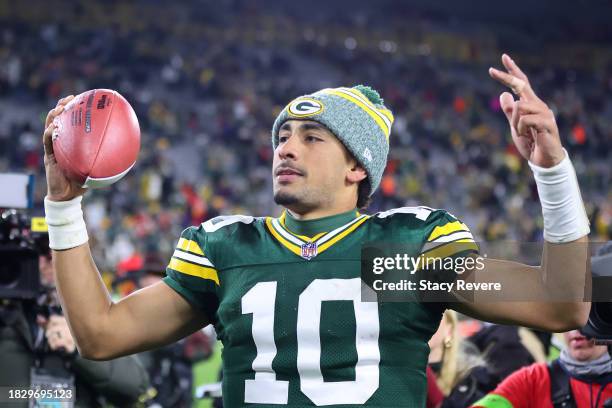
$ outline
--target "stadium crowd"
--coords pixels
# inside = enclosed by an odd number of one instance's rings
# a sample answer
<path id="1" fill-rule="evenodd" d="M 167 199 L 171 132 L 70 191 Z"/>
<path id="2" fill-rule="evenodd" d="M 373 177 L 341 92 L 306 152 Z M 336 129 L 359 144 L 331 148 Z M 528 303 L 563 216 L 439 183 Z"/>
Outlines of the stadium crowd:
<path id="1" fill-rule="evenodd" d="M 0 171 L 32 172 L 37 175 L 36 206 L 41 213 L 45 187 L 40 138 L 44 115 L 59 97 L 93 88 L 115 88 L 131 102 L 139 118 L 143 144 L 137 165 L 126 178 L 109 189 L 90 192 L 84 206 L 94 257 L 110 282 L 127 271 L 142 269 L 147 260 L 168 260 L 181 230 L 220 214 L 279 215 L 271 195 L 271 128 L 273 119 L 287 101 L 320 88 L 361 83 L 376 87 L 396 116 L 391 138 L 390 159 L 381 186 L 367 212 L 417 204 L 448 209 L 466 222 L 479 240 L 541 241 L 541 217 L 536 188 L 527 166 L 514 149 L 498 99 L 501 88 L 487 76 L 487 67 L 496 64 L 504 44 L 489 29 L 484 37 L 479 27 L 443 28 L 426 20 L 414 20 L 408 28 L 400 16 L 385 22 L 362 15 L 327 20 L 313 12 L 308 23 L 290 14 L 268 15 L 266 10 L 232 1 L 219 2 L 217 7 L 159 7 L 158 2 L 104 5 L 70 1 L 58 13 L 53 2 L 35 8 L 15 2 L 0 9 Z M 591 221 L 593 240 L 606 241 L 612 238 L 611 144 L 612 138 L 612 62 L 565 61 L 557 69 L 527 48 L 515 56 L 523 59 L 535 88 L 554 110 L 563 141 L 572 156 Z M 516 33 L 505 32 L 506 43 Z M 44 17 L 48 12 L 54 17 L 51 22 Z M 585 50 L 587 57 L 598 50 Z"/>

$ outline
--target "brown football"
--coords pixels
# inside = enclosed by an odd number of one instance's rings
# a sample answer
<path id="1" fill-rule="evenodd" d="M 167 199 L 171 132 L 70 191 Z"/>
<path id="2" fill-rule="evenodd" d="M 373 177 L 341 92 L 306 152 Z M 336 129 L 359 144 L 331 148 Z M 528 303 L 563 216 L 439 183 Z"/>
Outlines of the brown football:
<path id="1" fill-rule="evenodd" d="M 58 164 L 69 178 L 80 183 L 85 187 L 96 188 L 107 186 L 121 179 L 134 166 L 140 147 L 140 130 L 137 117 L 133 109 L 124 97 L 114 90 L 102 89 L 93 89 L 80 94 L 67 104 L 64 110 L 54 121 L 56 128 L 53 134 L 53 149 Z"/>

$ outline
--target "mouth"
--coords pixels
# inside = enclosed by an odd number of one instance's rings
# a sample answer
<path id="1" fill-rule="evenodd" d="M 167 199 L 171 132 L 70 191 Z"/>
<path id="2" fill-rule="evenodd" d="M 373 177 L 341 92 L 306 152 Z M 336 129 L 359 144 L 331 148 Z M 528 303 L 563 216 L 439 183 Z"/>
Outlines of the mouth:
<path id="1" fill-rule="evenodd" d="M 296 180 L 300 177 L 303 177 L 303 173 L 298 170 L 291 167 L 285 166 L 281 166 L 276 169 L 274 174 L 278 182 L 282 184 L 286 184 Z"/>
<path id="2" fill-rule="evenodd" d="M 569 341 L 570 345 L 576 348 L 580 348 L 587 347 L 591 345 L 592 345 L 592 341 L 581 335 L 577 334 L 576 335 L 572 335 L 569 339 Z"/>

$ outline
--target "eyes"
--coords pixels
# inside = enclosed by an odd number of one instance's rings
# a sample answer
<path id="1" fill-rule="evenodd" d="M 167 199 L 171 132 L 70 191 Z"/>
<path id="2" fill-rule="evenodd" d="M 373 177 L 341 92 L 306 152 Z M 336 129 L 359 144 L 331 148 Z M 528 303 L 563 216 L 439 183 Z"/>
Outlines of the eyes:
<path id="1" fill-rule="evenodd" d="M 306 134 L 308 135 L 303 136 L 303 140 L 307 143 L 323 142 L 325 140 L 324 139 L 315 135 L 311 134 Z M 289 136 L 283 135 L 279 135 L 279 144 L 285 143 L 288 140 Z"/>

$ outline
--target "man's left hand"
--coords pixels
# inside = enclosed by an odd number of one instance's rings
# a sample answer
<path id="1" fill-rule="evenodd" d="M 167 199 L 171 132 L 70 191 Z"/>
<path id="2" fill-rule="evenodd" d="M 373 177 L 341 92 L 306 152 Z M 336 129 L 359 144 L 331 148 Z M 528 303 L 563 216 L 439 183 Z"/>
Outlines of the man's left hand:
<path id="1" fill-rule="evenodd" d="M 551 167 L 559 163 L 565 156 L 561 143 L 558 129 L 553 112 L 534 92 L 527 77 L 517 65 L 507 54 L 503 54 L 501 60 L 508 73 L 494 68 L 489 69 L 490 76 L 511 89 L 520 98 L 516 101 L 511 93 L 503 92 L 500 96 L 500 104 L 509 122 L 513 141 L 521 155 L 535 165 L 546 168 Z"/>

